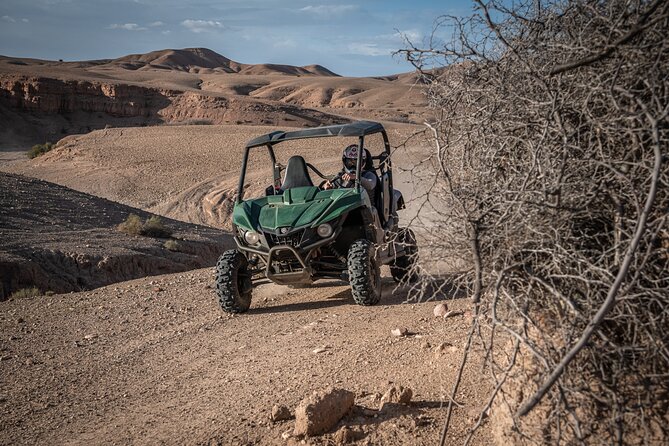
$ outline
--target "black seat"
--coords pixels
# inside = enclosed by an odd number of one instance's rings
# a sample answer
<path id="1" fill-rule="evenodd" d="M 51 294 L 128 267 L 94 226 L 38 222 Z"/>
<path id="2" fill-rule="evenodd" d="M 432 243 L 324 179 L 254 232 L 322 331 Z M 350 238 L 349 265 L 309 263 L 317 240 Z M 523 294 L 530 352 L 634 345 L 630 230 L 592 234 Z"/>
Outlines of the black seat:
<path id="1" fill-rule="evenodd" d="M 303 157 L 299 156 L 292 156 L 288 160 L 281 189 L 285 190 L 298 187 L 314 186 L 308 172 L 306 163 Z"/>

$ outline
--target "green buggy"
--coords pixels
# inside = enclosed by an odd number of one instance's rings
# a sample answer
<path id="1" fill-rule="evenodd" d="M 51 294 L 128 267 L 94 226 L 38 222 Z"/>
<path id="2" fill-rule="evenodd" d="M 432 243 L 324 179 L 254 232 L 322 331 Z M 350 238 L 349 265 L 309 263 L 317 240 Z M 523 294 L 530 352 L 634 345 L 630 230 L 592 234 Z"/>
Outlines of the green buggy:
<path id="1" fill-rule="evenodd" d="M 417 247 L 413 231 L 399 227 L 397 211 L 405 207 L 403 195 L 393 187 L 391 152 L 387 134 L 381 123 L 360 121 L 349 124 L 328 126 L 288 132 L 278 131 L 252 139 L 246 146 L 232 218 L 234 239 L 238 248 L 226 251 L 219 259 L 216 266 L 215 289 L 220 306 L 225 312 L 238 313 L 247 311 L 250 306 L 254 284 L 267 279 L 278 284 L 304 286 L 320 279 L 341 279 L 350 283 L 353 298 L 359 305 L 373 305 L 379 302 L 381 295 L 380 265 L 390 265 L 392 277 L 398 282 L 416 280 Z M 307 138 L 336 137 L 357 138 L 358 147 L 364 147 L 365 136 L 381 133 L 384 149 L 375 156 L 370 153 L 372 170 L 379 178 L 372 198 L 359 182 L 363 165 L 363 150 L 358 151 L 354 187 L 323 190 L 327 181 L 338 182 L 341 174 L 325 175 L 301 156 L 291 156 L 285 167 L 276 161 L 274 146 L 285 141 Z M 272 166 L 274 184 L 268 187 L 264 197 L 244 199 L 245 180 L 250 151 L 263 147 L 268 150 Z M 318 185 L 313 184 L 310 171 L 323 181 Z"/>

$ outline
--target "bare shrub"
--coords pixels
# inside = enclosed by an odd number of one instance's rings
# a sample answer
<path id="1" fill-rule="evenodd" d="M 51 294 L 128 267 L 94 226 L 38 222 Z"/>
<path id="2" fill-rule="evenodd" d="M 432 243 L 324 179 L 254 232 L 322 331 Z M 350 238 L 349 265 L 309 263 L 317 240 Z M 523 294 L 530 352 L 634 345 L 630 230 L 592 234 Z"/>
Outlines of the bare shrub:
<path id="1" fill-rule="evenodd" d="M 29 150 L 27 155 L 31 159 L 35 158 L 44 154 L 52 150 L 54 146 L 51 142 L 45 142 L 47 143 L 33 145 L 31 149 Z"/>
<path id="2" fill-rule="evenodd" d="M 433 156 L 424 161 L 436 174 L 423 200 L 443 204 L 429 208 L 449 230 L 440 237 L 441 256 L 470 258 L 468 270 L 457 279 L 472 292 L 475 315 L 467 345 L 477 342 L 484 346 L 495 386 L 476 426 L 493 405 L 510 413 L 514 442 L 575 443 L 659 443 L 669 441 L 666 419 L 669 406 L 669 133 L 669 3 L 665 1 L 522 1 L 516 2 L 476 1 L 476 14 L 466 18 L 442 17 L 425 49 L 409 43 L 404 55 L 422 72 L 429 89 L 429 101 L 440 118 L 426 125 L 434 145 Z M 443 439 L 446 434 L 453 407 L 451 399 Z M 448 40 L 436 39 L 448 30 Z"/>
<path id="3" fill-rule="evenodd" d="M 192 119 L 187 119 L 183 121 L 178 121 L 166 123 L 165 125 L 172 126 L 180 126 L 184 125 L 189 126 L 212 125 L 214 124 L 214 121 L 209 119 L 195 118 L 190 118 Z"/>
<path id="4" fill-rule="evenodd" d="M 140 217 L 134 214 L 129 214 L 126 220 L 118 225 L 117 229 L 121 232 L 131 235 L 135 235 L 137 236 L 142 235 L 143 225 Z"/>
<path id="5" fill-rule="evenodd" d="M 159 216 L 153 215 L 147 219 L 142 228 L 142 235 L 158 238 L 169 238 L 172 234 L 172 230 L 165 226 Z"/>
<path id="6" fill-rule="evenodd" d="M 20 299 L 37 297 L 42 295 L 42 293 L 39 289 L 35 287 L 25 288 L 13 292 L 9 297 L 9 299 Z"/>
<path id="7" fill-rule="evenodd" d="M 179 243 L 176 240 L 170 239 L 164 242 L 163 246 L 164 248 L 170 251 L 176 252 L 180 251 L 181 247 Z"/>
<path id="8" fill-rule="evenodd" d="M 158 238 L 169 238 L 172 234 L 172 230 L 164 225 L 160 217 L 155 215 L 151 216 L 143 223 L 140 217 L 134 214 L 129 214 L 126 220 L 117 226 L 119 231 L 130 235 L 139 235 Z"/>

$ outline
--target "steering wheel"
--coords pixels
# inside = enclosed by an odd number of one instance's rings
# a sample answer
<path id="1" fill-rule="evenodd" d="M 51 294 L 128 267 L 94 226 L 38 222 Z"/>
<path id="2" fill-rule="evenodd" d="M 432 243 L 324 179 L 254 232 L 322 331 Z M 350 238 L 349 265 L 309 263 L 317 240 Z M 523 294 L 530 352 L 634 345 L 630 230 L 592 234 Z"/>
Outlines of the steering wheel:
<path id="1" fill-rule="evenodd" d="M 342 172 L 339 173 L 330 179 L 326 179 L 320 183 L 318 187 L 322 190 L 324 186 L 328 181 L 333 184 L 340 181 L 343 174 Z"/>

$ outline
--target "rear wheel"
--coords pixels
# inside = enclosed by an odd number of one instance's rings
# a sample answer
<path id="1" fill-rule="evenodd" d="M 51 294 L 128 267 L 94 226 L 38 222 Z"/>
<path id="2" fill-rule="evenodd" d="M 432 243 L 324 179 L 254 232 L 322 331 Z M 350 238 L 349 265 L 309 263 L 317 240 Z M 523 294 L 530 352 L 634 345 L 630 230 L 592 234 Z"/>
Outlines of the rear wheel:
<path id="1" fill-rule="evenodd" d="M 381 278 L 379 265 L 377 261 L 374 244 L 366 240 L 362 239 L 354 242 L 349 249 L 348 254 L 348 272 L 353 298 L 357 304 L 366 306 L 373 305 L 379 302 L 381 295 Z"/>
<path id="2" fill-rule="evenodd" d="M 401 246 L 404 250 L 404 255 L 397 257 L 390 265 L 391 274 L 394 280 L 399 283 L 404 282 L 415 282 L 418 278 L 418 272 L 416 266 L 418 259 L 418 250 L 415 235 L 411 229 L 405 228 L 401 228 L 398 233 L 395 243 Z"/>
<path id="3" fill-rule="evenodd" d="M 248 272 L 248 263 L 246 257 L 242 254 L 235 250 L 227 250 L 219 259 L 216 266 L 216 292 L 219 304 L 223 310 L 229 313 L 242 313 L 247 311 L 250 307 L 252 294 L 252 288 L 251 277 Z"/>

